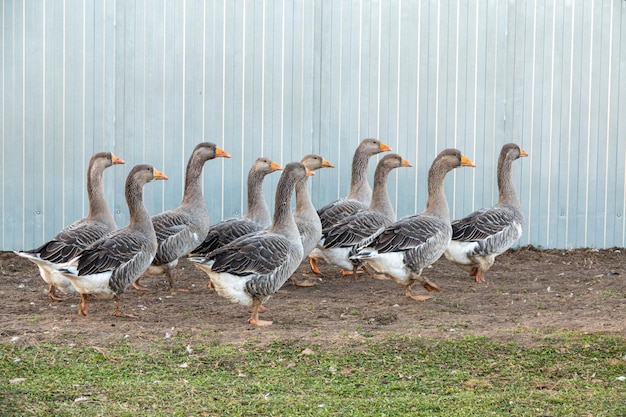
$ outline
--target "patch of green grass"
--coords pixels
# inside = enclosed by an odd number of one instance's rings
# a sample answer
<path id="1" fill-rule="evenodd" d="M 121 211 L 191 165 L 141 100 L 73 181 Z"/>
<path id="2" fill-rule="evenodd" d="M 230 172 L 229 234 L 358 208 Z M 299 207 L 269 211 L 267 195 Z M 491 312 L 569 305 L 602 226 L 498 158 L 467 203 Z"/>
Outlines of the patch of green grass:
<path id="1" fill-rule="evenodd" d="M 596 335 L 581 335 L 562 338 L 557 335 L 546 339 L 540 346 L 528 347 L 475 337 L 436 341 L 427 339 L 399 337 L 380 341 L 370 340 L 354 347 L 333 346 L 323 347 L 300 340 L 280 340 L 266 346 L 254 341 L 240 346 L 221 344 L 199 344 L 182 340 L 173 344 L 138 347 L 122 342 L 104 347 L 70 347 L 52 344 L 21 346 L 14 344 L 0 345 L 0 416 L 62 415 L 67 416 L 103 415 L 128 416 L 174 415 L 287 416 L 386 416 L 409 415 L 466 416 L 510 415 L 521 416 L 626 415 L 626 383 L 615 378 L 626 375 L 626 339 Z"/>

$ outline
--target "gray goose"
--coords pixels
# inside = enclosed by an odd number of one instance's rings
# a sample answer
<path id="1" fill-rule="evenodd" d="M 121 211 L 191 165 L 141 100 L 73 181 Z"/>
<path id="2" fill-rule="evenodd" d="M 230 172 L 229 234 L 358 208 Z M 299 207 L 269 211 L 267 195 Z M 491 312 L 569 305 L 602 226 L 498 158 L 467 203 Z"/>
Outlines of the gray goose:
<path id="1" fill-rule="evenodd" d="M 360 247 L 370 241 L 388 225 L 396 220 L 395 213 L 388 193 L 387 182 L 389 174 L 393 169 L 401 167 L 411 167 L 411 165 L 398 154 L 392 153 L 385 156 L 378 162 L 374 176 L 374 186 L 371 201 L 367 208 L 359 210 L 345 218 L 325 231 L 318 246 L 323 257 L 326 261 L 342 268 L 342 274 L 346 275 L 355 272 L 358 265 L 349 259 L 350 254 L 354 251 L 355 247 Z"/>
<path id="2" fill-rule="evenodd" d="M 263 193 L 263 183 L 264 179 L 268 174 L 282 169 L 279 165 L 267 158 L 260 157 L 255 160 L 248 173 L 247 184 L 247 210 L 243 217 L 227 219 L 215 224 L 210 227 L 207 235 L 203 242 L 190 253 L 195 256 L 205 255 L 218 248 L 225 245 L 238 238 L 247 234 L 262 230 L 270 226 L 271 222 L 271 215 Z"/>
<path id="3" fill-rule="evenodd" d="M 444 149 L 434 160 L 429 170 L 428 177 L 428 197 L 425 210 L 419 214 L 405 217 L 389 225 L 367 245 L 359 249 L 351 258 L 356 261 L 365 262 L 376 271 L 385 274 L 404 287 L 406 296 L 415 300 L 426 300 L 428 296 L 413 295 L 411 291 L 412 284 L 416 281 L 420 281 L 428 291 L 437 291 L 438 287 L 421 276 L 423 269 L 436 261 L 444 252 L 450 240 L 452 233 L 448 206 L 444 191 L 444 179 L 446 174 L 453 169 L 462 166 L 475 166 L 472 161 L 463 156 L 458 149 Z"/>
<path id="4" fill-rule="evenodd" d="M 296 182 L 305 176 L 314 174 L 298 162 L 291 162 L 285 166 L 278 183 L 275 196 L 275 209 L 272 223 L 269 229 L 246 235 L 210 253 L 205 257 L 193 257 L 189 258 L 198 268 L 208 274 L 218 294 L 234 302 L 252 307 L 252 313 L 248 322 L 253 325 L 262 326 L 272 325 L 271 321 L 260 320 L 258 315 L 263 303 L 282 286 L 301 263 L 303 256 L 303 247 L 299 232 L 290 208 L 290 202 Z"/>
<path id="5" fill-rule="evenodd" d="M 213 143 L 207 142 L 202 142 L 195 147 L 188 161 L 182 202 L 177 208 L 152 216 L 152 221 L 158 241 L 158 248 L 152 264 L 147 270 L 147 275 L 166 275 L 169 291 L 187 291 L 183 289 L 174 288 L 171 271 L 178 263 L 179 258 L 188 254 L 202 241 L 209 231 L 210 223 L 209 213 L 204 200 L 201 185 L 201 174 L 206 161 L 219 157 L 230 158 L 229 154 Z M 134 287 L 138 289 L 145 289 L 135 282 Z"/>
<path id="6" fill-rule="evenodd" d="M 369 138 L 363 140 L 356 149 L 353 158 L 351 168 L 351 180 L 349 192 L 346 197 L 336 200 L 322 207 L 318 211 L 322 226 L 324 232 L 346 217 L 359 210 L 367 208 L 371 200 L 372 190 L 367 180 L 367 168 L 370 157 L 385 151 L 391 151 L 390 147 L 375 139 Z M 318 248 L 314 248 L 309 255 L 309 262 L 312 271 L 317 274 L 321 274 L 316 264 L 317 260 L 324 259 Z"/>
<path id="7" fill-rule="evenodd" d="M 146 270 L 151 263 L 157 250 L 157 241 L 154 229 L 148 213 L 143 202 L 143 186 L 153 180 L 167 180 L 166 176 L 149 165 L 143 164 L 134 166 L 127 177 L 125 187 L 125 197 L 129 209 L 130 221 L 126 227 L 114 231 L 93 243 L 83 250 L 68 266 L 59 269 L 71 282 L 74 287 L 81 295 L 81 299 L 78 309 L 78 315 L 86 315 L 86 294 L 92 294 L 102 298 L 114 298 L 116 303 L 115 316 L 136 317 L 129 314 L 122 314 L 120 310 L 119 296 Z"/>
<path id="8" fill-rule="evenodd" d="M 116 224 L 104 198 L 102 179 L 104 170 L 112 165 L 125 164 L 123 160 L 117 157 L 110 152 L 98 152 L 91 157 L 87 172 L 87 192 L 89 204 L 88 214 L 83 218 L 67 226 L 59 232 L 50 240 L 38 248 L 27 251 L 14 253 L 29 260 L 38 266 L 41 277 L 49 285 L 48 296 L 55 301 L 64 300 L 56 294 L 56 288 L 65 293 L 72 293 L 76 292 L 70 281 L 64 276 L 56 271 L 59 266 L 68 262 L 77 256 L 79 252 L 93 242 L 99 239 L 117 228 Z"/>
<path id="9" fill-rule="evenodd" d="M 322 227 L 321 222 L 316 210 L 311 201 L 308 191 L 308 176 L 297 182 L 295 187 L 296 199 L 296 207 L 293 215 L 301 237 L 303 246 L 303 261 L 308 255 L 317 244 L 322 236 Z M 306 168 L 313 171 L 323 168 L 331 168 L 335 166 L 320 155 L 310 154 L 303 157 L 301 161 Z M 289 279 L 294 285 L 305 287 L 316 285 L 307 279 L 298 280 L 294 275 Z"/>
<path id="10" fill-rule="evenodd" d="M 499 193 L 498 201 L 496 205 L 478 210 L 459 220 L 452 222 L 452 239 L 445 253 L 446 258 L 471 274 L 477 283 L 484 282 L 484 274 L 493 264 L 496 257 L 508 249 L 521 237 L 524 225 L 524 219 L 520 203 L 511 178 L 512 161 L 529 155 L 515 143 L 510 143 L 503 146 L 498 159 L 497 178 Z"/>

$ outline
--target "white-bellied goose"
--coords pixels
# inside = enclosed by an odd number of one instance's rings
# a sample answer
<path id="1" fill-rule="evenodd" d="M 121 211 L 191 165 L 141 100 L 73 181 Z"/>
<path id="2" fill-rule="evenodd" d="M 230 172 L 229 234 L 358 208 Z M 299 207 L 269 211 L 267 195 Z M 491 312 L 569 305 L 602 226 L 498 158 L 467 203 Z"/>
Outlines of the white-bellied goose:
<path id="1" fill-rule="evenodd" d="M 174 288 L 171 270 L 177 266 L 179 257 L 185 256 L 200 244 L 207 235 L 210 225 L 209 213 L 203 197 L 201 182 L 201 176 L 205 162 L 218 157 L 230 158 L 229 154 L 213 143 L 207 142 L 202 142 L 195 147 L 188 161 L 185 180 L 185 184 L 182 201 L 177 208 L 152 216 L 152 221 L 158 241 L 158 248 L 152 264 L 147 270 L 148 275 L 158 275 L 165 274 L 169 291 L 187 291 L 184 289 L 178 289 Z M 138 289 L 144 289 L 135 281 L 134 286 Z"/>
<path id="2" fill-rule="evenodd" d="M 235 218 L 227 219 L 210 226 L 208 233 L 202 243 L 190 253 L 194 256 L 198 256 L 205 255 L 218 248 L 225 245 L 238 238 L 247 234 L 259 231 L 269 227 L 271 223 L 271 215 L 263 193 L 263 183 L 264 179 L 268 174 L 282 169 L 279 165 L 267 158 L 260 157 L 255 160 L 248 173 L 247 184 L 247 209 L 245 214 L 240 218 Z"/>
<path id="3" fill-rule="evenodd" d="M 484 274 L 493 264 L 496 257 L 508 249 L 521 237 L 524 225 L 524 220 L 520 202 L 511 178 L 512 161 L 529 155 L 515 143 L 510 143 L 503 146 L 499 156 L 497 170 L 497 178 L 499 197 L 496 205 L 478 210 L 459 220 L 452 221 L 452 239 L 445 253 L 446 258 L 471 274 L 477 283 L 484 282 Z"/>
<path id="4" fill-rule="evenodd" d="M 59 266 L 65 264 L 77 256 L 80 251 L 89 245 L 117 228 L 116 224 L 104 198 L 102 179 L 103 171 L 110 166 L 117 164 L 124 164 L 124 161 L 109 152 L 98 152 L 91 157 L 87 172 L 87 191 L 89 206 L 88 214 L 83 218 L 67 226 L 50 240 L 38 248 L 27 251 L 14 253 L 30 260 L 38 266 L 41 277 L 49 286 L 48 295 L 52 300 L 59 301 L 63 299 L 56 294 L 56 288 L 65 293 L 72 293 L 76 292 L 70 281 L 56 270 Z"/>
<path id="5" fill-rule="evenodd" d="M 296 207 L 293 215 L 301 237 L 303 246 L 303 261 L 317 244 L 321 238 L 322 234 L 322 229 L 321 222 L 316 210 L 311 201 L 308 190 L 308 177 L 304 177 L 295 185 L 296 201 Z M 320 155 L 310 154 L 303 157 L 301 161 L 306 168 L 312 171 L 327 167 L 331 168 L 335 166 Z M 316 285 L 315 283 L 305 279 L 301 280 L 292 275 L 289 280 L 295 285 L 304 287 Z"/>
<path id="6" fill-rule="evenodd" d="M 86 248 L 73 260 L 69 266 L 59 269 L 71 282 L 74 287 L 82 295 L 78 310 L 79 315 L 86 315 L 86 295 L 91 294 L 101 298 L 114 298 L 116 303 L 115 316 L 135 317 L 129 314 L 122 314 L 120 310 L 119 297 L 148 267 L 151 263 L 157 250 L 157 241 L 154 229 L 148 213 L 143 202 L 143 186 L 153 180 L 166 180 L 166 176 L 146 163 L 134 166 L 127 177 L 125 187 L 125 196 L 129 211 L 130 220 L 128 226 L 116 230 L 93 243 Z"/>
<path id="7" fill-rule="evenodd" d="M 326 261 L 342 268 L 342 274 L 353 274 L 359 265 L 348 258 L 354 249 L 365 245 L 370 241 L 388 225 L 396 220 L 395 213 L 388 192 L 387 182 L 389 174 L 393 169 L 401 167 L 411 167 L 410 163 L 397 154 L 393 153 L 384 156 L 377 164 L 374 177 L 374 186 L 371 201 L 367 208 L 359 210 L 348 216 L 325 231 L 318 246 L 323 257 Z"/>
<path id="8" fill-rule="evenodd" d="M 210 253 L 205 257 L 190 257 L 197 267 L 208 274 L 218 294 L 234 302 L 253 307 L 249 323 L 258 326 L 271 325 L 271 321 L 260 320 L 258 316 L 262 304 L 281 287 L 301 263 L 303 256 L 303 248 L 301 238 L 290 208 L 290 202 L 296 182 L 306 175 L 313 175 L 312 171 L 307 170 L 301 162 L 293 162 L 286 165 L 278 183 L 275 196 L 275 208 L 272 224 L 269 229 L 246 235 Z"/>
<path id="9" fill-rule="evenodd" d="M 430 297 L 413 295 L 411 291 L 412 284 L 416 281 L 422 282 L 425 288 L 430 291 L 435 291 L 439 288 L 421 276 L 423 268 L 435 262 L 444 252 L 450 240 L 452 233 L 448 206 L 444 191 L 444 179 L 446 174 L 453 169 L 462 166 L 474 166 L 474 164 L 456 149 L 444 149 L 434 160 L 429 170 L 428 177 L 428 197 L 425 210 L 419 214 L 405 217 L 386 227 L 372 242 L 358 250 L 351 258 L 357 261 L 364 261 L 376 271 L 387 275 L 399 284 L 406 288 L 405 296 L 417 300 L 424 300 Z"/>
<path id="10" fill-rule="evenodd" d="M 351 179 L 349 192 L 346 197 L 334 201 L 324 206 L 317 211 L 320 218 L 323 232 L 327 231 L 330 227 L 358 210 L 367 208 L 371 200 L 372 190 L 367 179 L 367 170 L 369 159 L 374 155 L 387 151 L 391 151 L 390 147 L 375 139 L 369 138 L 363 140 L 356 149 L 354 153 L 351 168 Z M 309 261 L 311 269 L 315 274 L 321 274 L 316 264 L 317 260 L 323 259 L 322 254 L 315 247 L 309 255 Z"/>

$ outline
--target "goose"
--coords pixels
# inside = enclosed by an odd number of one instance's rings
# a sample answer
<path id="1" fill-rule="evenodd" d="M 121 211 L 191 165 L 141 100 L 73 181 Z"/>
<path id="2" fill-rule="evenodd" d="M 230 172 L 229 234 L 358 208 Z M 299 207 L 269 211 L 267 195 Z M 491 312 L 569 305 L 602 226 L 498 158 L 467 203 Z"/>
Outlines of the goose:
<path id="1" fill-rule="evenodd" d="M 440 290 L 437 286 L 421 276 L 423 269 L 436 261 L 444 252 L 451 238 L 452 233 L 450 222 L 449 210 L 443 187 L 445 175 L 451 170 L 460 166 L 475 167 L 474 163 L 466 157 L 457 149 L 444 149 L 434 160 L 429 170 L 428 177 L 428 196 L 425 209 L 422 213 L 405 217 L 389 225 L 368 244 L 360 248 L 350 258 L 355 261 L 365 262 L 377 272 L 386 274 L 397 283 L 405 287 L 405 295 L 409 298 L 416 300 L 427 300 L 428 296 L 413 295 L 411 289 L 412 284 L 416 281 L 420 281 L 428 291 L 435 291 Z"/>
<path id="2" fill-rule="evenodd" d="M 136 318 L 136 316 L 120 312 L 119 295 L 139 277 L 150 265 L 157 251 L 157 240 L 152 222 L 143 202 L 143 186 L 153 180 L 166 180 L 167 176 L 147 164 L 143 164 L 134 166 L 127 177 L 125 187 L 125 197 L 129 210 L 130 220 L 127 226 L 112 232 L 91 244 L 85 249 L 65 267 L 57 270 L 69 279 L 74 287 L 81 295 L 81 300 L 78 307 L 78 315 L 87 315 L 86 304 L 86 294 L 91 294 L 101 298 L 114 298 L 117 305 L 113 315 L 118 316 Z"/>
<path id="3" fill-rule="evenodd" d="M 336 200 L 322 207 L 318 211 L 323 231 L 327 231 L 332 226 L 351 214 L 359 210 L 367 208 L 371 200 L 372 190 L 367 180 L 367 168 L 370 157 L 380 153 L 393 150 L 390 147 L 376 139 L 368 138 L 361 141 L 361 142 L 354 152 L 351 169 L 351 180 L 349 192 L 346 197 Z M 323 255 L 318 248 L 314 248 L 309 255 L 309 261 L 311 270 L 316 274 L 322 275 L 317 266 L 317 260 L 323 259 Z"/>
<path id="4" fill-rule="evenodd" d="M 158 248 L 152 264 L 146 271 L 148 275 L 160 275 L 165 274 L 169 291 L 185 291 L 187 290 L 174 288 L 171 270 L 175 268 L 180 257 L 185 256 L 200 244 L 209 231 L 210 224 L 209 213 L 203 197 L 200 179 L 205 162 L 218 157 L 230 158 L 229 154 L 211 142 L 202 142 L 195 147 L 188 161 L 185 180 L 185 184 L 182 201 L 177 208 L 152 216 L 151 220 L 154 227 L 158 243 Z M 132 285 L 138 289 L 145 289 L 136 282 Z"/>
<path id="5" fill-rule="evenodd" d="M 367 208 L 358 210 L 323 232 L 323 236 L 318 246 L 325 261 L 340 267 L 344 275 L 353 275 L 359 263 L 353 263 L 349 257 L 354 248 L 363 246 L 372 239 L 388 225 L 396 220 L 394 210 L 388 193 L 387 182 L 389 174 L 393 169 L 401 167 L 411 167 L 412 165 L 396 153 L 386 155 L 378 162 L 374 176 L 374 186 L 371 201 Z"/>
<path id="6" fill-rule="evenodd" d="M 248 173 L 247 184 L 247 210 L 243 217 L 227 219 L 215 224 L 210 227 L 207 235 L 203 242 L 190 253 L 195 256 L 205 255 L 218 248 L 227 244 L 241 236 L 268 228 L 271 223 L 271 215 L 267 204 L 265 200 L 262 187 L 264 179 L 268 174 L 282 169 L 280 165 L 265 157 L 260 157 L 255 160 Z"/>
<path id="7" fill-rule="evenodd" d="M 456 265 L 469 272 L 474 278 L 477 283 L 484 282 L 484 274 L 493 264 L 496 257 L 507 250 L 521 237 L 524 225 L 524 220 L 520 202 L 511 178 L 512 162 L 522 157 L 527 157 L 528 153 L 512 142 L 503 146 L 498 159 L 497 174 L 499 197 L 496 205 L 478 210 L 459 220 L 452 221 L 452 239 L 445 253 L 446 258 Z"/>
<path id="8" fill-rule="evenodd" d="M 295 187 L 296 201 L 296 207 L 293 215 L 301 237 L 303 246 L 303 260 L 307 258 L 312 249 L 316 246 L 322 236 L 322 230 L 321 221 L 314 206 L 311 201 L 308 191 L 308 177 L 305 177 L 297 182 Z M 313 154 L 305 155 L 301 160 L 302 164 L 309 170 L 314 171 L 323 168 L 334 168 L 333 164 L 329 162 L 322 156 Z M 299 281 L 295 276 L 291 276 L 290 281 L 296 286 L 306 287 L 315 285 L 315 283 L 305 279 Z"/>
<path id="9" fill-rule="evenodd" d="M 290 208 L 290 203 L 296 182 L 307 175 L 315 175 L 300 162 L 291 162 L 285 166 L 278 183 L 275 195 L 275 210 L 270 228 L 243 236 L 203 257 L 192 256 L 188 259 L 198 268 L 208 274 L 218 294 L 233 302 L 252 307 L 252 313 L 248 321 L 251 325 L 262 326 L 272 325 L 272 321 L 260 320 L 258 316 L 264 302 L 279 289 L 298 267 L 303 257 L 303 248 L 301 238 Z"/>
<path id="10" fill-rule="evenodd" d="M 89 211 L 85 217 L 67 226 L 55 235 L 52 239 L 35 249 L 15 253 L 20 256 L 30 260 L 38 266 L 41 277 L 49 285 L 48 294 L 49 298 L 55 301 L 61 301 L 64 299 L 56 294 L 57 289 L 66 294 L 76 292 L 69 279 L 57 272 L 59 265 L 65 264 L 74 258 L 79 252 L 90 244 L 117 228 L 117 226 L 107 205 L 104 196 L 102 181 L 103 171 L 110 166 L 118 164 L 124 164 L 124 161 L 110 152 L 98 152 L 93 155 L 89 162 L 87 173 L 87 191 L 89 206 Z"/>

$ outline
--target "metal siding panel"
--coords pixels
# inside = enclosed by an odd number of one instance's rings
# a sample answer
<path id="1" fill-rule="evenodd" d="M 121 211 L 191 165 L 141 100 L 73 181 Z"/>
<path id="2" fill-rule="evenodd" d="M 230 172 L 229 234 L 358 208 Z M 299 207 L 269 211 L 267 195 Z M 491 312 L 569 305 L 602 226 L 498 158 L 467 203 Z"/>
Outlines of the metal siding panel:
<path id="1" fill-rule="evenodd" d="M 24 2 L 24 12 L 25 24 L 24 28 L 25 42 L 24 46 L 25 58 L 24 109 L 29 109 L 23 114 L 24 124 L 24 148 L 28 150 L 41 149 L 44 127 L 42 123 L 43 97 L 44 86 L 41 68 L 44 62 L 43 48 L 44 42 L 43 26 L 44 14 L 42 8 L 32 6 L 29 2 Z M 44 238 L 44 217 L 42 196 L 44 192 L 43 184 L 41 180 L 44 176 L 44 168 L 45 148 L 40 152 L 28 152 L 24 164 L 24 169 L 21 173 L 24 183 L 24 228 L 23 245 L 27 242 L 38 242 Z"/>
<path id="2" fill-rule="evenodd" d="M 16 169 L 21 179 L 2 182 L 3 248 L 32 247 L 86 212 L 85 171 L 92 152 L 108 147 L 129 163 L 105 176 L 105 188 L 120 225 L 127 223 L 127 209 L 122 195 L 125 175 L 135 163 L 148 162 L 167 173 L 171 180 L 146 188 L 146 203 L 152 214 L 179 205 L 190 149 L 202 139 L 222 144 L 234 158 L 207 163 L 204 188 L 213 222 L 242 213 L 245 202 L 245 177 L 252 161 L 263 154 L 283 164 L 310 152 L 319 152 L 338 166 L 311 181 L 314 204 L 321 205 L 347 193 L 351 159 L 355 147 L 364 137 L 377 136 L 415 165 L 413 169 L 399 171 L 389 179 L 390 191 L 399 216 L 423 210 L 426 195 L 426 172 L 435 155 L 444 147 L 455 146 L 478 164 L 475 170 L 456 170 L 445 185 L 454 218 L 493 203 L 497 197 L 496 162 L 501 144 L 515 140 L 531 154 L 514 166 L 513 174 L 529 225 L 519 244 L 564 247 L 625 245 L 626 228 L 624 221 L 626 167 L 621 157 L 626 151 L 618 110 L 625 97 L 623 3 L 610 2 L 491 2 L 480 0 L 443 4 L 426 0 L 382 2 L 318 2 L 188 1 L 153 5 L 105 0 L 93 4 L 53 2 L 36 9 L 32 3 L 2 3 L 2 173 Z M 21 137 L 23 146 L 34 147 L 40 139 L 45 151 L 32 163 L 21 156 L 21 148 L 8 146 L 14 137 Z M 270 176 L 264 188 L 271 207 L 278 175 Z M 26 162 L 42 173 L 26 176 Z M 5 204 L 16 196 L 21 204 Z"/>
<path id="3" fill-rule="evenodd" d="M 613 164 L 609 171 L 614 173 L 614 181 L 609 187 L 609 204 L 614 205 L 614 226 L 607 225 L 613 236 L 608 238 L 605 246 L 626 246 L 626 235 L 623 230 L 626 225 L 624 218 L 625 213 L 625 206 L 623 198 L 626 198 L 626 163 L 622 156 L 626 154 L 626 136 L 621 129 L 620 107 L 624 104 L 624 93 L 626 89 L 626 78 L 624 72 L 626 65 L 626 54 L 624 50 L 626 46 L 626 27 L 624 23 L 626 15 L 626 4 L 621 4 L 619 8 L 614 4 L 613 17 L 614 21 L 613 25 L 614 51 L 611 65 L 613 73 L 612 77 L 613 83 L 611 109 L 611 124 L 609 132 L 610 137 L 614 139 L 614 148 L 616 152 L 612 152 Z"/>
<path id="4" fill-rule="evenodd" d="M 3 5 L 3 54 L 2 81 L 4 98 L 3 115 L 3 133 L 5 144 L 3 151 L 2 191 L 4 195 L 3 202 L 3 244 L 9 247 L 24 247 L 23 228 L 26 222 L 31 220 L 25 218 L 24 207 L 24 177 L 25 172 L 23 148 L 23 140 L 24 134 L 22 118 L 23 102 L 22 86 L 24 65 L 22 53 L 25 47 L 23 43 L 23 36 L 22 7 L 21 3 L 10 2 Z M 17 179 L 6 173 L 16 172 L 21 173 Z"/>

